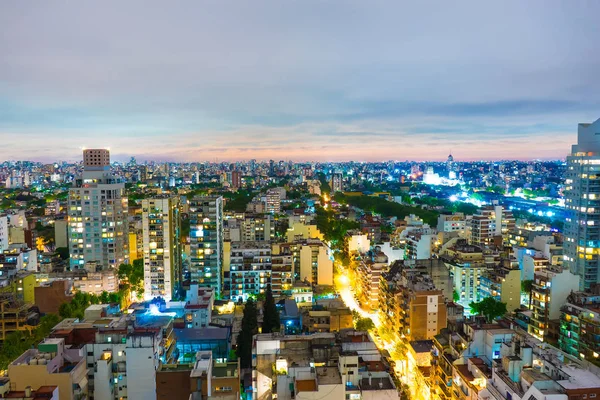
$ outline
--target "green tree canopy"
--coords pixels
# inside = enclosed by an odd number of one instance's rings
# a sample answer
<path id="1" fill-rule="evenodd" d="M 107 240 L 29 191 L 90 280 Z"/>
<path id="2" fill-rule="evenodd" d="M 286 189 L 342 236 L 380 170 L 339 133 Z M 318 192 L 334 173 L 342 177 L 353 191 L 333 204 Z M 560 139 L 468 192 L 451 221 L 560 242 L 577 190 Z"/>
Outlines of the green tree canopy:
<path id="1" fill-rule="evenodd" d="M 502 316 L 506 314 L 507 312 L 506 304 L 496 300 L 492 297 L 485 297 L 482 301 L 478 302 L 471 302 L 469 305 L 471 309 L 471 313 L 481 315 L 485 317 L 488 322 L 491 322 L 497 318 Z"/>
<path id="2" fill-rule="evenodd" d="M 141 299 L 144 293 L 144 267 L 142 259 L 135 259 L 132 264 L 122 264 L 118 267 L 117 274 L 122 288 L 124 292 L 134 291 L 137 297 Z"/>
<path id="3" fill-rule="evenodd" d="M 375 326 L 371 318 L 361 318 L 356 321 L 355 327 L 357 331 L 367 331 L 371 330 L 375 328 Z"/>
<path id="4" fill-rule="evenodd" d="M 237 338 L 237 349 L 236 351 L 237 355 L 240 359 L 241 368 L 249 368 L 252 364 L 252 336 L 257 333 L 258 327 L 256 303 L 250 298 L 246 302 L 244 308 L 241 329 Z"/>
<path id="5" fill-rule="evenodd" d="M 531 307 L 532 299 L 533 284 L 533 280 L 525 280 L 521 282 L 521 292 L 527 294 L 528 294 L 529 302 L 529 307 Z"/>
<path id="6" fill-rule="evenodd" d="M 66 260 L 70 258 L 69 249 L 66 247 L 57 247 L 55 250 L 55 252 L 62 260 Z"/>
<path id="7" fill-rule="evenodd" d="M 270 283 L 267 287 L 265 295 L 265 300 L 263 304 L 263 314 L 262 333 L 269 333 L 279 331 L 280 327 L 280 318 L 279 313 L 276 307 Z"/>
<path id="8" fill-rule="evenodd" d="M 453 290 L 453 300 L 454 302 L 458 302 L 460 300 L 460 296 L 457 290 Z"/>

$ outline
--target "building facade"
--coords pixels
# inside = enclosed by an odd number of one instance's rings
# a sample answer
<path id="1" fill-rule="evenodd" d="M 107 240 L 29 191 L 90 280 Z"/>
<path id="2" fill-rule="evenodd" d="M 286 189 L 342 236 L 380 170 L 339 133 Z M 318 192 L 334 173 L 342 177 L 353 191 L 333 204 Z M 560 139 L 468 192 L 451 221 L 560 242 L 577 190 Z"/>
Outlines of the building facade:
<path id="1" fill-rule="evenodd" d="M 600 282 L 600 137 L 596 133 L 600 131 L 600 119 L 592 123 L 582 123 L 578 125 L 578 139 L 577 144 L 573 145 L 571 153 L 567 158 L 567 167 L 565 185 L 565 206 L 568 212 L 564 228 L 564 263 L 572 272 L 581 276 L 580 289 L 588 289 L 594 284 Z"/>
<path id="2" fill-rule="evenodd" d="M 96 261 L 104 268 L 116 268 L 122 263 L 128 262 L 128 225 L 127 221 L 128 209 L 128 200 L 125 194 L 124 183 L 110 173 L 110 159 L 108 150 L 100 149 L 89 149 L 84 151 L 84 167 L 83 174 L 75 179 L 73 187 L 69 190 L 68 205 L 68 218 L 69 224 L 68 231 L 71 269 L 83 268 L 88 261 Z"/>
<path id="3" fill-rule="evenodd" d="M 213 287 L 219 294 L 222 288 L 223 237 L 223 199 L 219 196 L 198 196 L 189 201 L 190 235 L 190 251 L 189 278 L 192 283 L 198 283 Z"/>
<path id="4" fill-rule="evenodd" d="M 144 269 L 144 295 L 147 300 L 159 296 L 168 301 L 177 296 L 181 291 L 182 272 L 181 265 L 181 226 L 180 203 L 177 197 L 147 198 L 142 201 L 143 249 Z"/>
<path id="5" fill-rule="evenodd" d="M 251 295 L 255 296 L 265 292 L 267 286 L 271 281 L 271 271 L 272 267 L 271 252 L 271 245 L 267 242 L 232 242 L 230 249 L 230 257 L 229 276 L 224 276 L 224 291 L 230 290 L 229 298 L 234 301 L 245 300 Z"/>

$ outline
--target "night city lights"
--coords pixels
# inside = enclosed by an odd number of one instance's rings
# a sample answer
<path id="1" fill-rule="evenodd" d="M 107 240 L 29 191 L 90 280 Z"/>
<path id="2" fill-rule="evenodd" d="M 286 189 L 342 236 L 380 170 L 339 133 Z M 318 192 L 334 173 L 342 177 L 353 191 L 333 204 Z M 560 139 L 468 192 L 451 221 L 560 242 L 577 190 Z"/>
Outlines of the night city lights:
<path id="1" fill-rule="evenodd" d="M 600 170 L 599 3 L 550 1 L 458 2 L 287 2 L 267 0 L 223 2 L 146 0 L 86 2 L 51 0 L 34 4 L 8 1 L 0 5 L 0 244 L 0 398 L 74 400 L 593 400 L 600 396 Z"/>

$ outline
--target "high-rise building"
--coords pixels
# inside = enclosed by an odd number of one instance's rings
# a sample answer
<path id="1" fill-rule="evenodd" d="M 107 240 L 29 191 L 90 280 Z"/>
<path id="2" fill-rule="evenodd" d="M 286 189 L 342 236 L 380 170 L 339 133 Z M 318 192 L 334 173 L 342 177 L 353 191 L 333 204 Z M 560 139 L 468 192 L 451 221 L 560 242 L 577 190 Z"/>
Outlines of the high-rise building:
<path id="1" fill-rule="evenodd" d="M 281 212 L 281 195 L 279 191 L 275 190 L 269 189 L 266 194 L 265 203 L 265 212 L 273 214 Z"/>
<path id="2" fill-rule="evenodd" d="M 128 262 L 128 226 L 127 222 L 128 208 L 128 202 L 125 192 L 124 183 L 110 173 L 110 160 L 109 151 L 104 149 L 88 149 L 83 152 L 84 164 L 83 174 L 75 179 L 73 187 L 69 191 L 68 205 L 70 268 L 83 268 L 87 262 L 94 261 L 104 269 L 117 267 L 122 263 Z"/>
<path id="3" fill-rule="evenodd" d="M 235 170 L 231 172 L 231 184 L 232 188 L 237 189 L 238 189 L 243 186 L 242 185 L 242 173 L 239 171 Z"/>
<path id="4" fill-rule="evenodd" d="M 508 243 L 508 235 L 515 227 L 515 219 L 511 211 L 500 205 L 494 205 L 481 208 L 473 217 L 471 221 L 471 244 L 486 246 L 492 245 L 501 246 L 504 240 Z"/>
<path id="5" fill-rule="evenodd" d="M 212 287 L 218 292 L 221 292 L 223 251 L 223 198 L 219 196 L 198 196 L 189 201 L 190 235 L 190 261 L 189 266 L 190 282 Z"/>
<path id="6" fill-rule="evenodd" d="M 406 266 L 401 262 L 396 262 L 385 272 L 380 276 L 379 299 L 379 309 L 385 325 L 390 328 L 394 334 L 402 334 L 411 340 L 429 340 L 441 332 L 440 330 L 446 328 L 447 314 L 446 304 L 442 290 L 436 288 L 429 275 L 422 271 Z"/>
<path id="7" fill-rule="evenodd" d="M 333 193 L 337 192 L 341 192 L 343 188 L 342 182 L 343 178 L 341 173 L 333 173 L 331 177 L 330 184 L 331 192 Z"/>
<path id="8" fill-rule="evenodd" d="M 568 211 L 564 228 L 564 264 L 574 273 L 580 276 L 580 289 L 589 289 L 593 284 L 600 283 L 600 136 L 596 133 L 600 132 L 600 118 L 593 123 L 579 123 L 578 128 L 578 139 L 577 144 L 573 145 L 571 153 L 567 158 L 567 167 L 565 185 L 565 205 Z"/>
<path id="9" fill-rule="evenodd" d="M 181 289 L 182 272 L 181 267 L 181 246 L 180 229 L 181 221 L 179 197 L 164 196 L 164 197 L 144 199 L 142 203 L 143 248 L 144 270 L 144 296 L 149 299 L 159 296 L 168 301 L 177 296 Z"/>
<path id="10" fill-rule="evenodd" d="M 265 292 L 267 285 L 271 283 L 271 271 L 272 267 L 271 258 L 271 246 L 269 242 L 232 242 L 230 249 L 230 267 L 229 276 L 224 276 L 224 286 L 230 290 L 230 299 L 234 301 L 247 300 L 249 295 L 258 295 Z"/>

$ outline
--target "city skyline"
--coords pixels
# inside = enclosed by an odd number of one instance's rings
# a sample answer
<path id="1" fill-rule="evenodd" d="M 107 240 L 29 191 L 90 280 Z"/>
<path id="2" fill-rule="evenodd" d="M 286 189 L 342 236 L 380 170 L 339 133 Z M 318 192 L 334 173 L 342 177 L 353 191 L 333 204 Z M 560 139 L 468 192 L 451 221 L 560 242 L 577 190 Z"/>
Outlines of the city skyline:
<path id="1" fill-rule="evenodd" d="M 448 5 L 369 5 L 358 2 L 284 5 L 268 1 L 232 6 L 183 2 L 176 5 L 146 2 L 89 4 L 45 3 L 32 10 L 24 4 L 0 5 L 0 51 L 7 56 L 0 63 L 0 137 L 6 149 L 0 160 L 79 161 L 82 147 L 95 148 L 111 147 L 114 160 L 194 161 L 268 159 L 325 161 L 444 160 L 451 151 L 457 160 L 564 159 L 576 141 L 577 123 L 597 120 L 599 84 L 594 79 L 600 59 L 593 50 L 600 30 L 594 20 L 600 5 L 591 2 L 549 7 L 547 2 L 487 4 L 467 3 Z"/>

